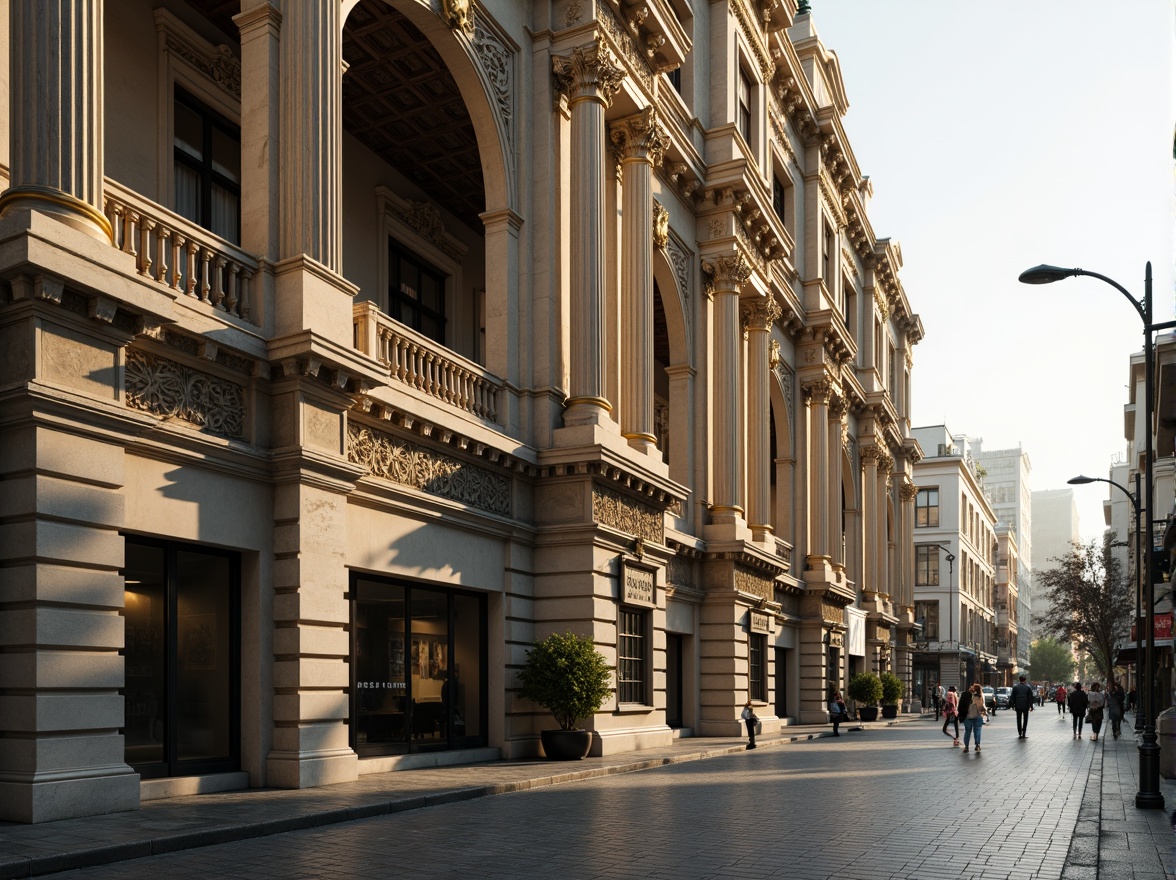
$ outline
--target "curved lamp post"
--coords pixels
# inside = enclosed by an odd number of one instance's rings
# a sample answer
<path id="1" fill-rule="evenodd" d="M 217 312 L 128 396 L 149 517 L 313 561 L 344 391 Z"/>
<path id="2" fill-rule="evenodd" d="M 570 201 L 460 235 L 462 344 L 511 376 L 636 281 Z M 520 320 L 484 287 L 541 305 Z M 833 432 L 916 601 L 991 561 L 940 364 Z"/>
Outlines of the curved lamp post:
<path id="1" fill-rule="evenodd" d="M 1145 372 L 1145 505 L 1149 530 L 1145 548 L 1144 583 L 1150 582 L 1152 567 L 1153 545 L 1150 523 L 1154 517 L 1154 485 L 1152 425 L 1155 405 L 1153 384 L 1154 356 L 1152 341 L 1154 331 L 1176 326 L 1176 321 L 1152 324 L 1152 268 L 1149 260 L 1145 270 L 1145 292 L 1142 300 L 1136 300 L 1126 288 L 1107 276 L 1078 268 L 1064 268 L 1042 264 L 1022 272 L 1018 279 L 1025 284 L 1047 284 L 1070 277 L 1087 276 L 1099 279 L 1122 293 L 1139 315 L 1143 323 Z M 1148 635 L 1146 650 L 1144 689 L 1145 728 L 1139 747 L 1139 787 L 1135 802 L 1138 809 L 1164 809 L 1164 798 L 1159 789 L 1159 749 L 1157 741 L 1154 684 L 1155 672 L 1154 603 L 1150 598 L 1146 603 L 1146 624 Z"/>
<path id="2" fill-rule="evenodd" d="M 949 601 L 948 610 L 949 634 L 948 644 L 954 643 L 954 618 L 955 614 L 954 567 L 955 556 L 950 550 L 949 545 L 939 544 L 939 549 L 945 553 L 945 558 L 949 566 Z M 955 673 L 954 678 L 959 679 L 959 654 L 958 643 L 956 643 L 955 666 Z M 942 676 L 942 647 L 940 647 L 940 664 L 939 675 Z"/>
<path id="3" fill-rule="evenodd" d="M 1135 669 L 1138 693 L 1143 689 L 1139 687 L 1140 658 L 1142 653 L 1142 628 L 1140 621 L 1144 575 L 1142 565 L 1142 531 L 1140 495 L 1140 474 L 1136 469 L 1135 478 L 1135 490 L 1134 495 L 1118 482 L 1106 478 L 1090 477 L 1082 475 L 1069 479 L 1067 483 L 1073 485 L 1081 485 L 1097 482 L 1107 483 L 1117 488 L 1125 494 L 1131 502 L 1135 513 L 1135 565 L 1136 569 L 1135 590 L 1135 614 L 1133 628 L 1136 634 Z M 1143 728 L 1143 720 L 1137 708 L 1136 712 L 1135 725 L 1136 730 Z"/>

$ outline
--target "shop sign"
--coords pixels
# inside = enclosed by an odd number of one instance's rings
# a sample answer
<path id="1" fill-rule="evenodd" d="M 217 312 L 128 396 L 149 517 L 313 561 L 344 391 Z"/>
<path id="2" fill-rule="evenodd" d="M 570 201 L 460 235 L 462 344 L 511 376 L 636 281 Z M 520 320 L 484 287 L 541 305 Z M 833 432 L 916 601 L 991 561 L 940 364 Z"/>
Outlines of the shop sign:
<path id="1" fill-rule="evenodd" d="M 1165 613 L 1159 613 L 1154 615 L 1154 638 L 1156 643 L 1161 643 L 1170 644 L 1173 636 L 1173 612 L 1167 612 Z M 1130 640 L 1135 642 L 1136 636 L 1136 627 L 1132 625 L 1131 630 Z"/>
<path id="2" fill-rule="evenodd" d="M 622 565 L 622 602 L 626 604 L 633 604 L 651 607 L 655 605 L 655 570 L 648 568 L 642 567 L 626 561 Z"/>
<path id="3" fill-rule="evenodd" d="M 770 616 L 766 613 L 755 611 L 749 611 L 749 631 L 755 633 L 770 633 Z"/>

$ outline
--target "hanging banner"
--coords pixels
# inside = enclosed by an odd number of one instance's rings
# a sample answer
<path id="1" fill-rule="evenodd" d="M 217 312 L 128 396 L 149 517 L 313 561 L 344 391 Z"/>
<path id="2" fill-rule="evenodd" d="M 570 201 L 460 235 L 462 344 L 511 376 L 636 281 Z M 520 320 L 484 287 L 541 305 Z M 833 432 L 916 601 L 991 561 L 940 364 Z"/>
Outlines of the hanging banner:
<path id="1" fill-rule="evenodd" d="M 847 627 L 847 653 L 852 656 L 866 656 L 866 622 L 867 612 L 853 607 L 846 607 Z"/>

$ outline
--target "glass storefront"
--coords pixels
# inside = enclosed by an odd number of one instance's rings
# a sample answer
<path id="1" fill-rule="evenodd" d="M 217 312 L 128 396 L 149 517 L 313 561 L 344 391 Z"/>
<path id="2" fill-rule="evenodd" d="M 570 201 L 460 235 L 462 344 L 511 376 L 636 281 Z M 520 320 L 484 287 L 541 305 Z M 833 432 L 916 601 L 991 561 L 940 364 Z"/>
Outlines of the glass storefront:
<path id="1" fill-rule="evenodd" d="M 237 770 L 239 762 L 239 567 L 237 555 L 193 546 L 127 537 L 125 549 L 124 624 L 124 741 L 125 761 L 144 777 L 174 776 Z"/>
<path id="2" fill-rule="evenodd" d="M 352 745 L 360 756 L 382 755 L 476 747 L 486 744 L 486 598 L 482 595 L 355 576 L 352 583 Z"/>

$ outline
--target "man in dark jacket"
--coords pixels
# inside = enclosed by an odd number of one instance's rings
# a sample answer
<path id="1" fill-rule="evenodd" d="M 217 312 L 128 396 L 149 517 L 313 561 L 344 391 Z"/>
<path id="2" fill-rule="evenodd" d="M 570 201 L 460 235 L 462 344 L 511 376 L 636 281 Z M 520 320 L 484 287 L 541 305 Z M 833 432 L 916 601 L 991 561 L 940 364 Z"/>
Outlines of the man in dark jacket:
<path id="1" fill-rule="evenodd" d="M 1035 700 L 1035 695 L 1032 688 L 1026 682 L 1026 676 L 1020 676 L 1019 683 L 1012 687 L 1008 703 L 1015 709 L 1017 728 L 1019 738 L 1026 738 L 1027 732 L 1028 715 L 1032 711 Z"/>

